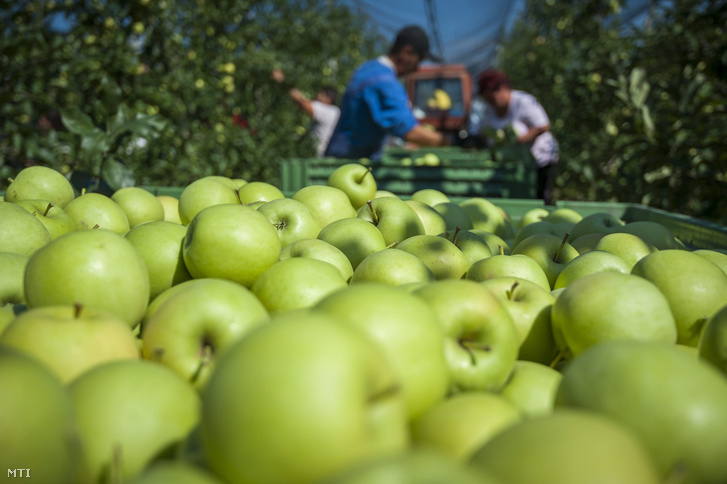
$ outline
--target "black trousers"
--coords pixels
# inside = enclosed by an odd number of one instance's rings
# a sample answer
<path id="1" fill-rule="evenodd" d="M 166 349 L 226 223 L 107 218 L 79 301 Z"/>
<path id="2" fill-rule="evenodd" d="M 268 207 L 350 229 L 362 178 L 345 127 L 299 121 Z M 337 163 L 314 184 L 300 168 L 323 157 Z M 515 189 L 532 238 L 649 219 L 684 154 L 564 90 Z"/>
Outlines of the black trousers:
<path id="1" fill-rule="evenodd" d="M 542 199 L 545 205 L 552 205 L 555 203 L 552 199 L 552 187 L 553 189 L 556 173 L 557 165 L 556 163 L 537 168 L 537 181 L 536 194 L 537 198 Z"/>

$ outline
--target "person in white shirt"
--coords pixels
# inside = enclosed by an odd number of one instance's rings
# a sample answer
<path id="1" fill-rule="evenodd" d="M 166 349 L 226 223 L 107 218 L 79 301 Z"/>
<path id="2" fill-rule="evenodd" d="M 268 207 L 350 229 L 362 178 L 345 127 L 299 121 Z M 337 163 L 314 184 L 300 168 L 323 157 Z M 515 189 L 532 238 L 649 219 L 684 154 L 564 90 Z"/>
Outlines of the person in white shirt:
<path id="1" fill-rule="evenodd" d="M 550 131 L 550 123 L 548 115 L 543 107 L 534 96 L 526 92 L 512 89 L 509 79 L 503 72 L 493 69 L 488 69 L 480 73 L 478 80 L 479 93 L 487 103 L 490 109 L 486 110 L 482 125 L 496 130 L 511 127 L 516 134 L 518 143 L 523 143 L 528 145 L 537 165 L 537 197 L 542 199 L 546 205 L 552 205 L 552 189 L 560 153 L 558 143 Z"/>
<path id="2" fill-rule="evenodd" d="M 315 99 L 311 100 L 295 87 L 290 86 L 286 86 L 290 97 L 313 119 L 315 125 L 314 129 L 314 133 L 316 141 L 316 156 L 322 157 L 324 153 L 337 122 L 340 115 L 340 109 L 335 104 L 337 96 L 337 89 L 331 86 L 323 86 L 317 93 Z M 279 83 L 285 85 L 285 76 L 281 69 L 274 69 L 272 72 L 272 78 Z"/>

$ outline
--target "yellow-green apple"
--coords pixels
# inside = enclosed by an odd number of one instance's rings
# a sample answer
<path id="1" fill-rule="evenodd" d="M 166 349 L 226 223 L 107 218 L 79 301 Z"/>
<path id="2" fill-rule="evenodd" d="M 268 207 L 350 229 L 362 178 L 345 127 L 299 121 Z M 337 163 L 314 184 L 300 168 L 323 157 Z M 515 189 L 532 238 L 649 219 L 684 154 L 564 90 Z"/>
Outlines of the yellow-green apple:
<path id="1" fill-rule="evenodd" d="M 456 247 L 460 249 L 467 259 L 469 267 L 476 262 L 490 257 L 493 255 L 489 245 L 485 241 L 484 239 L 470 230 L 455 229 L 453 232 L 446 232 L 440 235 L 454 243 Z"/>
<path id="2" fill-rule="evenodd" d="M 224 279 L 205 278 L 191 280 L 174 287 L 179 289 L 162 295 L 163 301 L 146 315 L 141 332 L 143 358 L 166 365 L 197 388 L 203 388 L 214 369 L 219 355 L 254 328 L 269 320 L 269 314 L 260 301 L 243 285 Z"/>
<path id="3" fill-rule="evenodd" d="M 612 253 L 618 256 L 628 264 L 629 272 L 638 261 L 645 256 L 658 250 L 657 248 L 640 237 L 629 233 L 617 232 L 616 233 L 606 234 L 597 242 L 593 249 L 596 251 L 604 251 Z"/>
<path id="4" fill-rule="evenodd" d="M 35 252 L 40 248 L 50 243 L 52 239 L 50 234 L 41 221 L 25 209 L 20 206 L 10 202 L 0 202 L 0 252 L 10 252 L 25 256 L 29 256 Z"/>
<path id="5" fill-rule="evenodd" d="M 162 205 L 164 212 L 164 220 L 180 224 L 183 224 L 179 215 L 179 199 L 176 197 L 168 195 L 156 195 L 157 199 L 159 200 Z"/>
<path id="6" fill-rule="evenodd" d="M 573 241 L 584 235 L 591 233 L 595 233 L 608 234 L 620 230 L 626 223 L 616 215 L 606 212 L 596 212 L 585 216 L 572 228 L 570 239 Z"/>
<path id="7" fill-rule="evenodd" d="M 299 189 L 291 198 L 305 204 L 313 213 L 317 218 L 322 228 L 335 221 L 345 218 L 356 218 L 356 211 L 345 192 L 335 187 L 324 185 L 309 185 Z"/>
<path id="8" fill-rule="evenodd" d="M 221 204 L 208 207 L 199 212 L 189 224 L 182 248 L 184 262 L 192 278 L 219 278 L 228 279 L 248 287 L 252 285 L 257 277 L 280 258 L 281 244 L 277 231 L 264 214 L 248 206 L 236 204 Z"/>
<path id="9" fill-rule="evenodd" d="M 25 199 L 14 202 L 28 211 L 41 221 L 48 231 L 52 239 L 55 239 L 62 235 L 76 230 L 75 223 L 66 213 L 63 209 L 51 202 L 46 200 Z"/>
<path id="10" fill-rule="evenodd" d="M 66 388 L 53 372 L 35 359 L 11 348 L 0 346 L 0 386 L 2 393 L 0 400 L 0 427 L 2 434 L 0 441 L 0 464 L 4 476 L 11 482 L 11 477 L 27 477 L 36 482 L 52 484 L 74 484 L 81 481 L 76 473 L 79 456 L 72 438 L 75 428 L 75 424 L 71 400 Z"/>
<path id="11" fill-rule="evenodd" d="M 520 360 L 533 361 L 544 364 L 550 364 L 558 352 L 558 348 L 553 338 L 551 326 L 551 310 L 555 300 L 550 291 L 529 280 L 508 276 L 501 276 L 478 283 L 489 291 L 500 301 L 511 317 L 518 336 L 517 345 L 519 349 L 516 357 Z"/>
<path id="12" fill-rule="evenodd" d="M 410 197 L 412 200 L 419 201 L 433 207 L 435 205 L 439 203 L 444 203 L 452 201 L 446 194 L 439 190 L 430 188 L 426 188 L 415 191 Z"/>
<path id="13" fill-rule="evenodd" d="M 593 250 L 598 242 L 605 234 L 601 233 L 593 232 L 581 236 L 576 239 L 571 241 L 572 246 L 581 254 Z"/>
<path id="14" fill-rule="evenodd" d="M 727 274 L 727 250 L 722 251 L 715 249 L 697 249 L 692 252 L 708 260 L 718 266 L 721 270 Z"/>
<path id="15" fill-rule="evenodd" d="M 149 301 L 150 287 L 149 275 L 143 258 L 134 245 L 123 236 L 106 229 L 73 231 L 56 239 L 31 256 L 26 267 L 24 279 L 24 288 L 27 304 L 30 308 L 80 303 L 84 308 L 105 310 L 121 318 L 131 328 L 137 325 L 143 316 Z"/>
<path id="16" fill-rule="evenodd" d="M 291 312 L 274 316 L 269 324 L 259 328 L 240 340 L 224 354 L 204 390 L 201 423 L 201 439 L 208 467 L 224 482 L 314 483 L 360 462 L 408 449 L 409 439 L 401 385 L 380 346 L 356 328 L 323 313 Z"/>
<path id="17" fill-rule="evenodd" d="M 423 202 L 411 199 L 408 199 L 404 202 L 411 207 L 416 212 L 420 219 L 424 228 L 424 233 L 428 235 L 437 235 L 446 231 L 446 223 L 441 214 L 428 205 Z"/>
<path id="18" fill-rule="evenodd" d="M 469 269 L 466 275 L 466 279 L 482 282 L 491 279 L 505 276 L 510 277 L 516 277 L 528 280 L 538 285 L 547 290 L 550 290 L 550 285 L 547 277 L 542 267 L 532 258 L 526 255 L 520 254 L 511 255 L 497 254 L 474 263 Z"/>
<path id="19" fill-rule="evenodd" d="M 453 395 L 431 407 L 412 425 L 412 440 L 413 444 L 438 450 L 458 462 L 466 463 L 478 449 L 496 435 L 505 429 L 522 420 L 521 412 L 515 405 L 497 393 L 481 391 L 465 391 Z"/>
<path id="20" fill-rule="evenodd" d="M 182 189 L 179 197 L 178 208 L 179 219 L 183 225 L 188 225 L 197 214 L 205 208 L 216 205 L 223 204 L 240 204 L 240 200 L 235 187 L 231 179 L 225 177 L 215 176 L 206 176 L 195 180 Z"/>
<path id="21" fill-rule="evenodd" d="M 727 305 L 727 275 L 713 263 L 691 252 L 679 249 L 666 249 L 648 255 L 640 260 L 634 267 L 631 273 L 646 279 L 656 285 L 666 297 L 675 319 L 678 330 L 678 343 L 691 346 L 697 346 L 700 333 L 706 321 L 721 308 Z"/>
<path id="22" fill-rule="evenodd" d="M 349 259 L 341 250 L 326 241 L 315 238 L 316 239 L 301 239 L 284 246 L 281 250 L 280 261 L 295 257 L 306 257 L 316 259 L 327 262 L 337 267 L 343 278 L 347 282 L 351 279 L 353 272 L 353 268 Z"/>
<path id="23" fill-rule="evenodd" d="M 490 248 L 492 254 L 501 254 L 510 255 L 510 248 L 509 244 L 505 242 L 503 238 L 493 233 L 477 229 L 471 229 L 470 232 L 474 233 L 484 239 Z"/>
<path id="24" fill-rule="evenodd" d="M 363 219 L 355 217 L 348 217 L 331 222 L 322 228 L 317 238 L 334 246 L 346 255 L 350 262 L 353 270 L 369 255 L 378 251 L 383 250 L 387 247 L 383 234 L 379 231 L 377 227 Z"/>
<path id="25" fill-rule="evenodd" d="M 434 205 L 433 207 L 437 212 L 441 214 L 445 221 L 446 230 L 453 231 L 457 228 L 468 230 L 474 228 L 468 213 L 462 206 L 454 202 L 442 202 Z"/>
<path id="26" fill-rule="evenodd" d="M 499 394 L 518 408 L 525 418 L 533 418 L 547 415 L 553 412 L 556 393 L 563 374 L 547 365 L 531 361 L 517 360 L 514 365 L 509 379 L 500 390 Z"/>
<path id="27" fill-rule="evenodd" d="M 0 336 L 5 329 L 18 315 L 27 310 L 27 307 L 23 304 L 4 303 L 6 304 L 0 304 Z"/>
<path id="28" fill-rule="evenodd" d="M 91 192 L 82 194 L 74 199 L 66 205 L 65 210 L 66 214 L 74 221 L 76 230 L 88 230 L 96 228 L 108 229 L 119 234 L 125 234 L 130 228 L 128 217 L 120 205 L 112 199 L 104 194 Z"/>
<path id="29" fill-rule="evenodd" d="M 19 200 L 30 199 L 38 199 L 49 200 L 63 209 L 69 202 L 75 198 L 75 192 L 69 180 L 61 173 L 51 168 L 38 165 L 23 168 L 9 184 L 5 192 L 4 200 L 8 202 L 15 202 Z"/>
<path id="30" fill-rule="evenodd" d="M 452 391 L 482 390 L 495 391 L 501 387 L 507 379 L 517 358 L 519 339 L 512 318 L 500 301 L 479 283 L 466 280 L 442 280 L 426 284 L 413 291 L 414 295 L 419 297 L 429 306 L 441 325 L 444 336 L 444 353 L 450 376 Z"/>
<path id="31" fill-rule="evenodd" d="M 371 199 L 358 209 L 357 217 L 374 225 L 381 233 L 387 246 L 400 242 L 414 235 L 421 235 L 425 233 L 424 226 L 416 212 L 402 200 L 390 197 Z"/>
<path id="32" fill-rule="evenodd" d="M 124 359 L 140 359 L 136 338 L 127 324 L 116 316 L 106 311 L 69 305 L 30 309 L 17 316 L 0 336 L 0 345 L 14 348 L 37 359 L 50 368 L 63 383 L 67 384 L 89 369 L 106 362 Z"/>
<path id="33" fill-rule="evenodd" d="M 470 197 L 458 203 L 465 211 L 471 220 L 472 228 L 489 232 L 502 237 L 506 237 L 506 219 L 501 209 L 488 199 L 480 197 Z"/>
<path id="34" fill-rule="evenodd" d="M 312 258 L 296 257 L 277 262 L 264 271 L 256 280 L 251 287 L 252 292 L 263 304 L 270 314 L 275 314 L 290 311 L 296 309 L 311 307 L 326 296 L 347 286 L 347 282 L 343 278 L 339 270 L 332 264 Z"/>
<path id="35" fill-rule="evenodd" d="M 579 408 L 597 412 L 630 428 L 646 446 L 659 469 L 661 482 L 678 479 L 682 482 L 717 483 L 727 482 L 727 461 L 723 458 L 727 440 L 727 382 L 717 370 L 674 345 L 667 343 L 622 340 L 605 342 L 590 348 L 569 362 L 563 371 L 563 377 L 556 396 L 556 414 L 560 407 Z"/>
<path id="36" fill-rule="evenodd" d="M 251 181 L 253 182 L 246 183 L 237 189 L 240 203 L 245 204 L 250 204 L 256 202 L 268 202 L 274 200 L 286 198 L 279 188 L 270 183 L 259 181 Z"/>
<path id="37" fill-rule="evenodd" d="M 212 473 L 200 465 L 179 459 L 172 459 L 168 460 L 159 460 L 152 463 L 136 478 L 128 482 L 131 484 L 164 484 L 172 482 L 176 484 L 222 484 L 222 482 Z"/>
<path id="38" fill-rule="evenodd" d="M 187 232 L 187 227 L 168 221 L 163 220 L 144 223 L 133 228 L 124 235 L 137 249 L 144 260 L 148 271 L 150 282 L 150 300 L 154 299 L 163 291 L 170 287 L 192 278 L 184 263 L 182 255 L 182 244 Z"/>
<path id="39" fill-rule="evenodd" d="M 327 179 L 327 185 L 340 189 L 347 195 L 353 207 L 358 210 L 361 207 L 368 201 L 376 198 L 377 184 L 375 178 L 371 172 L 371 167 L 367 167 L 358 163 L 346 163 L 334 169 Z"/>
<path id="40" fill-rule="evenodd" d="M 646 220 L 628 222 L 618 229 L 619 232 L 632 234 L 638 236 L 648 243 L 652 245 L 658 250 L 673 249 L 677 249 L 678 245 L 673 233 L 665 226 L 657 222 Z"/>
<path id="41" fill-rule="evenodd" d="M 289 198 L 282 198 L 264 202 L 256 209 L 267 217 L 276 229 L 281 242 L 281 246 L 284 247 L 297 240 L 304 239 L 315 239 L 322 228 L 317 218 L 309 208 L 304 204 L 296 200 Z"/>
<path id="42" fill-rule="evenodd" d="M 127 216 L 130 228 L 133 228 L 143 223 L 164 220 L 164 207 L 155 195 L 149 191 L 143 188 L 135 186 L 129 186 L 117 190 L 111 195 L 111 199 L 117 203 L 123 210 Z"/>
<path id="43" fill-rule="evenodd" d="M 608 271 L 595 273 L 579 278 L 568 285 L 556 300 L 552 308 L 552 324 L 561 333 L 568 348 L 575 357 L 591 346 L 602 341 L 629 339 L 634 340 L 663 342 L 673 344 L 677 342 L 677 328 L 667 300 L 658 287 L 646 279 L 634 275 Z"/>
<path id="44" fill-rule="evenodd" d="M 483 469 L 504 483 L 574 484 L 590 483 L 655 484 L 662 482 L 655 465 L 644 445 L 634 433 L 621 424 L 596 413 L 579 410 L 564 409 L 539 417 L 524 420 L 505 429 L 482 446 L 474 455 L 471 461 L 473 466 Z"/>
<path id="45" fill-rule="evenodd" d="M 572 230 L 574 224 L 570 222 L 548 222 L 544 220 L 542 221 L 534 222 L 526 225 L 516 233 L 513 239 L 513 246 L 516 246 L 520 242 L 531 235 L 544 233 L 554 235 L 562 239 L 568 233 Z"/>
<path id="46" fill-rule="evenodd" d="M 397 245 L 397 248 L 413 254 L 423 261 L 432 272 L 437 280 L 446 279 L 459 279 L 463 278 L 469 267 L 469 262 L 464 254 L 455 244 L 443 237 L 425 234 L 410 237 Z"/>
<path id="47" fill-rule="evenodd" d="M 550 211 L 544 207 L 533 207 L 535 208 L 528 209 L 522 216 L 517 224 L 517 228 L 520 229 L 531 223 L 537 222 L 542 220 L 549 215 Z"/>
<path id="48" fill-rule="evenodd" d="M 704 361 L 712 365 L 720 371 L 727 377 L 727 305 L 714 314 L 706 324 L 700 336 L 698 347 L 698 356 Z"/>
<path id="49" fill-rule="evenodd" d="M 619 256 L 609 251 L 601 250 L 593 250 L 581 254 L 574 259 L 567 263 L 558 276 L 554 285 L 554 289 L 562 288 L 567 286 L 577 279 L 586 275 L 598 272 L 611 271 L 630 274 L 632 266 Z M 583 238 L 577 239 L 582 241 Z"/>
<path id="50" fill-rule="evenodd" d="M 394 286 L 420 282 L 429 282 L 435 280 L 434 274 L 419 258 L 412 254 L 396 248 L 388 248 L 371 254 L 364 258 L 358 265 L 351 278 L 351 284 L 365 282 L 377 282 Z"/>
<path id="51" fill-rule="evenodd" d="M 390 197 L 397 198 L 401 198 L 396 194 L 388 190 L 377 189 L 376 194 L 374 198 Z"/>
<path id="52" fill-rule="evenodd" d="M 545 273 L 551 289 L 552 289 L 558 276 L 567 263 L 574 259 L 580 254 L 567 242 L 569 236 L 561 237 L 551 234 L 541 233 L 529 236 L 513 247 L 511 251 L 512 255 L 519 254 L 525 255 L 535 260 Z"/>
<path id="53" fill-rule="evenodd" d="M 551 210 L 548 214 L 543 220 L 553 223 L 568 222 L 574 224 L 582 220 L 583 216 L 577 211 L 571 208 L 565 207 L 558 207 Z"/>
<path id="54" fill-rule="evenodd" d="M 84 462 L 91 482 L 111 482 L 115 479 L 126 481 L 138 476 L 162 453 L 169 452 L 181 443 L 200 420 L 201 404 L 199 395 L 194 388 L 167 367 L 145 360 L 121 360 L 101 364 L 83 373 L 68 386 L 78 425 L 78 433 Z"/>
<path id="55" fill-rule="evenodd" d="M 382 349 L 400 382 L 409 419 L 414 420 L 432 405 L 444 397 L 450 385 L 449 371 L 444 353 L 445 339 L 439 319 L 424 300 L 397 287 L 379 283 L 366 282 L 352 285 L 347 288 L 329 295 L 314 306 L 313 311 L 323 313 L 336 318 L 341 322 L 355 326 L 372 338 Z"/>
<path id="56" fill-rule="evenodd" d="M 24 288 L 24 278 L 25 268 L 29 259 L 28 256 L 19 254 L 12 252 L 0 252 L 0 267 L 2 267 L 2 271 L 0 271 L 0 306 L 7 304 L 21 304 L 25 303 Z"/>

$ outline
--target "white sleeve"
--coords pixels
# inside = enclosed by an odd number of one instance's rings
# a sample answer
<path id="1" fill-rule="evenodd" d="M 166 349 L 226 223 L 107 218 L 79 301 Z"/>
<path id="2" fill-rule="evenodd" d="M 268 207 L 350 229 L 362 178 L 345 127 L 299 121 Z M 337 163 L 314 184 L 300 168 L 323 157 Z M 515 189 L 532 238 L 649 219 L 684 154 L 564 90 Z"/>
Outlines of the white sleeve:
<path id="1" fill-rule="evenodd" d="M 543 106 L 538 102 L 534 96 L 527 94 L 521 97 L 518 107 L 518 118 L 529 127 L 542 127 L 550 124 L 549 118 Z"/>

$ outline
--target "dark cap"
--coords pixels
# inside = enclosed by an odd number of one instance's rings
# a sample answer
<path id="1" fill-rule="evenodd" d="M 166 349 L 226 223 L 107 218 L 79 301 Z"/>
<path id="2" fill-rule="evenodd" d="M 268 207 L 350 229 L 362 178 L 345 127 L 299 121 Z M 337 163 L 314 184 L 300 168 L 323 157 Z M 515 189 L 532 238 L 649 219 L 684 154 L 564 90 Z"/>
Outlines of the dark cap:
<path id="1" fill-rule="evenodd" d="M 430 50 L 430 46 L 428 37 L 426 33 L 421 27 L 412 25 L 405 27 L 399 31 L 392 47 L 392 51 L 395 51 L 406 45 L 410 46 L 424 59 L 429 59 L 437 62 L 441 62 L 440 58 L 433 55 Z"/>
<path id="2" fill-rule="evenodd" d="M 500 88 L 502 86 L 510 86 L 510 82 L 507 76 L 501 71 L 494 69 L 486 69 L 480 73 L 478 80 L 479 92 L 482 94 L 493 92 Z"/>

